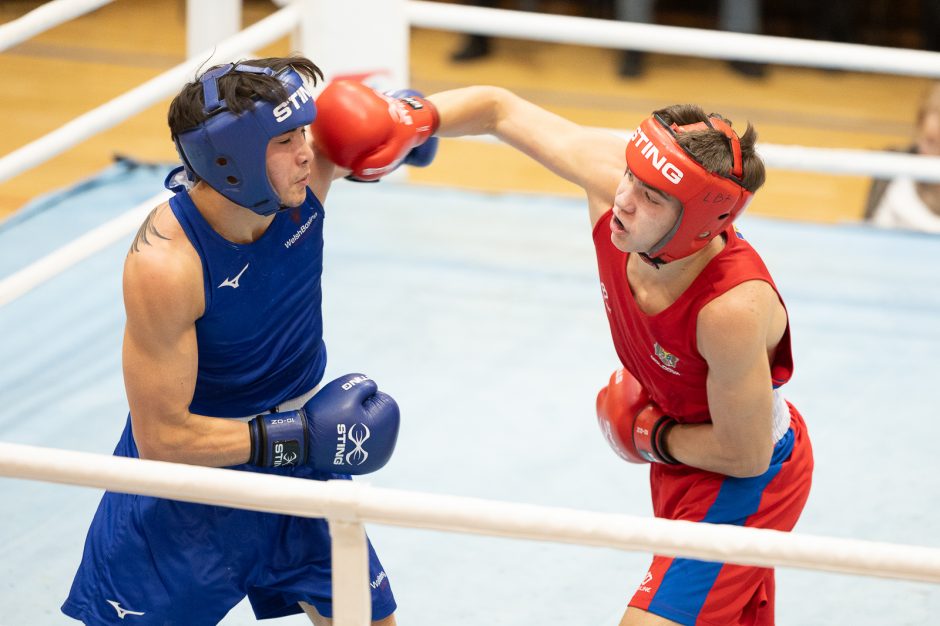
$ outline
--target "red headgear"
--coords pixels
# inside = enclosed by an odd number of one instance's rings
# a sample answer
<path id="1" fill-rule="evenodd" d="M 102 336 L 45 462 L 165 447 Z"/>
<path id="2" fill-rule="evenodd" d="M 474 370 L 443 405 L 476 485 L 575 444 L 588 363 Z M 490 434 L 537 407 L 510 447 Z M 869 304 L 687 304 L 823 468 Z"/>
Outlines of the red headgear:
<path id="1" fill-rule="evenodd" d="M 705 246 L 741 213 L 754 195 L 742 186 L 742 158 L 739 138 L 729 125 L 719 118 L 710 116 L 709 121 L 681 126 L 667 124 L 661 117 L 654 115 L 643 122 L 630 137 L 626 151 L 627 165 L 634 176 L 647 185 L 678 199 L 682 206 L 679 217 L 672 229 L 643 256 L 657 265 L 688 256 Z M 730 140 L 733 158 L 731 173 L 725 176 L 707 170 L 676 141 L 678 133 L 713 128 L 724 133 Z"/>

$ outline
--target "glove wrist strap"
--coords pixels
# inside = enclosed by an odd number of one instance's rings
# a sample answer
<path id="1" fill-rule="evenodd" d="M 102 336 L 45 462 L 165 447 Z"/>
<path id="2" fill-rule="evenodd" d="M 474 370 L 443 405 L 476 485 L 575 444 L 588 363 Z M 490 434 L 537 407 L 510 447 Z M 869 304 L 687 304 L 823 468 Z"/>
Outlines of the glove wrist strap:
<path id="1" fill-rule="evenodd" d="M 677 460 L 668 453 L 665 448 L 665 436 L 669 429 L 678 423 L 672 418 L 665 415 L 653 404 L 649 404 L 638 414 L 634 423 L 634 444 L 637 451 L 644 459 L 652 463 L 678 464 Z"/>
<path id="2" fill-rule="evenodd" d="M 306 464 L 308 447 L 306 417 L 302 410 L 257 415 L 249 423 L 251 450 L 249 464 L 265 467 L 282 467 Z"/>
<path id="3" fill-rule="evenodd" d="M 679 423 L 669 416 L 663 416 L 657 423 L 653 441 L 655 453 L 661 458 L 661 462 L 674 465 L 680 463 L 666 450 L 665 439 L 666 433 Z"/>

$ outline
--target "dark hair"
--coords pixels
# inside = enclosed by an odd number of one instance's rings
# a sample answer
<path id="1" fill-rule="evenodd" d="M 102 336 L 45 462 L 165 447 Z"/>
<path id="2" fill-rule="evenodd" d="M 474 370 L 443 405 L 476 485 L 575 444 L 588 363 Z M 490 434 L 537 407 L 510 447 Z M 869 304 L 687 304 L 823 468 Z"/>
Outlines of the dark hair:
<path id="1" fill-rule="evenodd" d="M 224 99 L 230 111 L 236 114 L 252 109 L 254 100 L 261 99 L 274 103 L 280 102 L 286 99 L 288 95 L 282 83 L 274 76 L 233 70 L 218 79 L 219 93 L 220 99 Z M 173 137 L 202 123 L 207 117 L 204 111 L 203 85 L 198 79 L 206 72 L 201 72 L 194 81 L 186 84 L 170 104 L 168 112 L 168 124 Z M 269 67 L 277 73 L 290 66 L 314 86 L 323 78 L 322 71 L 309 59 L 299 56 L 240 60 L 235 62 L 258 67 Z M 207 72 L 225 65 L 217 65 L 205 70 Z"/>
<path id="2" fill-rule="evenodd" d="M 678 134 L 677 139 L 679 145 L 691 155 L 707 170 L 726 176 L 731 173 L 733 159 L 730 141 L 721 130 L 708 128 Z M 765 165 L 755 149 L 757 132 L 749 122 L 745 133 L 739 136 L 742 158 L 742 184 L 749 191 L 754 192 L 764 184 L 766 178 Z M 685 125 L 706 122 L 709 117 L 716 117 L 724 121 L 730 126 L 731 122 L 719 114 L 706 115 L 701 107 L 694 105 L 674 105 L 654 112 L 668 124 Z"/>

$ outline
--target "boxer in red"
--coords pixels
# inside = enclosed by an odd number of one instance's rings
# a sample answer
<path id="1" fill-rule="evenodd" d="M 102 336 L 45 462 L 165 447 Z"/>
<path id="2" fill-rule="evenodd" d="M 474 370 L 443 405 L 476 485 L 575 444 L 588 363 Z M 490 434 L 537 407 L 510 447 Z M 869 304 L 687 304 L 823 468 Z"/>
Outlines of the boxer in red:
<path id="1" fill-rule="evenodd" d="M 626 139 L 580 126 L 496 87 L 472 87 L 435 94 L 429 98 L 439 109 L 441 136 L 492 134 L 585 190 L 597 256 L 601 291 L 616 351 L 622 364 L 596 398 L 600 428 L 615 451 L 628 462 L 649 464 L 654 512 L 658 517 L 791 531 L 809 495 L 813 463 L 811 445 L 802 417 L 779 391 L 793 371 L 787 310 L 761 258 L 732 225 L 765 180 L 764 165 L 755 150 L 756 133 L 750 125 L 740 137 L 727 119 L 690 104 L 658 109 Z M 774 570 L 655 555 L 623 617 L 621 626 L 674 624 L 724 626 L 774 623 Z"/>

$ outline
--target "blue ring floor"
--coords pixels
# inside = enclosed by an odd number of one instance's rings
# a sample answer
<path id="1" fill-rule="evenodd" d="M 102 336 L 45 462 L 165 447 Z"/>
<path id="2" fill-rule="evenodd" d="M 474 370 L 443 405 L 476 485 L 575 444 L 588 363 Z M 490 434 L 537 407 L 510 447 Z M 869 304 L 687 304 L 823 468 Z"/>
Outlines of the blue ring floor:
<path id="1" fill-rule="evenodd" d="M 337 181 L 326 205 L 325 331 L 330 357 L 326 379 L 351 371 L 365 371 L 400 402 L 404 416 L 398 447 L 389 466 L 363 480 L 376 486 L 637 515 L 651 515 L 646 468 L 623 463 L 609 451 L 595 424 L 594 396 L 617 365 L 602 308 L 586 211 L 578 199 L 530 195 L 495 195 L 393 183 L 359 185 Z M 857 224 L 823 225 L 743 217 L 739 227 L 763 255 L 785 298 L 791 315 L 796 371 L 784 392 L 806 417 L 817 457 L 813 492 L 796 532 L 940 547 L 940 423 L 934 386 L 940 378 L 940 237 L 878 230 Z M 399 600 L 399 623 L 410 626 L 615 624 L 646 570 L 650 554 L 520 541 L 372 525 L 369 530 Z M 108 454 L 113 449 L 127 412 L 119 363 L 122 329 L 121 271 L 130 236 L 0 309 L 0 440 Z M 100 490 L 0 478 L 0 624 L 40 626 L 75 623 L 60 614 Z M 44 197 L 0 225 L 0 277 L 7 276 L 70 240 L 160 191 L 165 169 L 123 164 L 71 189 Z M 940 613 L 938 585 L 777 568 L 777 623 L 785 626 L 932 624 Z M 228 626 L 256 623 L 245 601 L 221 622 Z M 305 616 L 270 622 L 307 625 Z"/>

